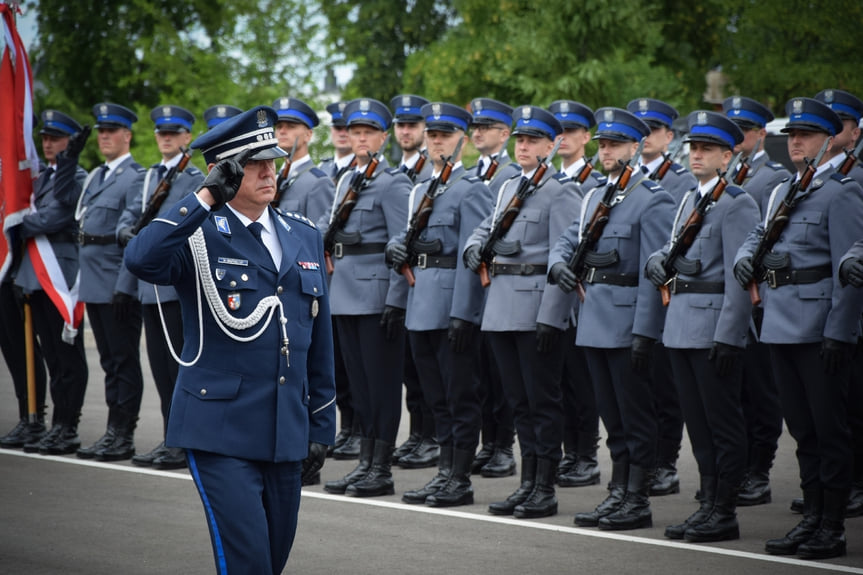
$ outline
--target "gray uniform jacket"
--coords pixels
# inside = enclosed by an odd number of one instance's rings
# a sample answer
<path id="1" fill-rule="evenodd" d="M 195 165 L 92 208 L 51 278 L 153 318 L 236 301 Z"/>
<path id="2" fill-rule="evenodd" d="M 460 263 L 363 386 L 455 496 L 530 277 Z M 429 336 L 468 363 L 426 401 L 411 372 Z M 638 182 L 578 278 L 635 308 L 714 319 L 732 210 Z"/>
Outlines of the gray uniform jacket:
<path id="1" fill-rule="evenodd" d="M 145 170 L 129 155 L 102 183 L 98 183 L 100 168 L 96 168 L 90 174 L 79 204 L 79 224 L 81 232 L 90 236 L 116 236 L 121 214 L 140 192 L 140 183 L 136 185 Z M 123 249 L 116 242 L 109 244 L 89 244 L 80 246 L 79 257 L 81 278 L 79 292 L 80 300 L 89 303 L 111 303 L 114 292 L 137 295 L 138 279 L 127 270 L 123 262 Z"/>
<path id="2" fill-rule="evenodd" d="M 312 221 L 319 221 L 322 216 L 328 215 L 332 204 L 335 188 L 334 182 L 326 172 L 314 166 L 313 162 L 309 161 L 297 166 L 292 166 L 288 178 L 281 182 L 279 207 L 282 211 L 297 213 L 305 216 Z"/>
<path id="3" fill-rule="evenodd" d="M 659 183 L 665 191 L 671 195 L 676 205 L 680 204 L 686 192 L 698 186 L 698 182 L 694 175 L 681 165 L 673 162 L 671 166 Z"/>
<path id="4" fill-rule="evenodd" d="M 783 181 L 792 177 L 789 171 L 779 162 L 771 161 L 768 155 L 764 153 L 756 158 L 751 164 L 745 180 L 742 185 L 743 189 L 754 198 L 763 218 L 771 192 Z"/>
<path id="5" fill-rule="evenodd" d="M 502 158 L 492 178 L 487 183 L 492 192 L 493 198 L 498 196 L 501 186 L 510 179 L 521 174 L 521 167 L 516 163 L 505 153 Z M 468 170 L 468 175 L 481 178 L 482 174 L 479 173 L 479 164 Z"/>
<path id="6" fill-rule="evenodd" d="M 609 219 L 597 244 L 596 251 L 601 254 L 616 250 L 618 261 L 610 266 L 601 268 L 603 272 L 611 274 L 634 274 L 637 278 L 638 286 L 623 286 L 600 283 L 585 284 L 586 296 L 579 306 L 577 344 L 581 346 L 612 349 L 631 347 L 633 334 L 659 339 L 664 321 L 664 310 L 656 289 L 643 274 L 648 257 L 667 241 L 674 216 L 674 200 L 662 187 L 636 172 L 633 176 L 622 201 L 612 208 Z M 565 232 L 555 246 L 549 262 L 551 267 L 557 262 L 569 262 L 579 241 L 580 225 L 577 219 Z M 605 188 L 594 188 L 585 197 L 581 213 L 585 222 L 590 220 Z"/>
<path id="7" fill-rule="evenodd" d="M 469 176 L 463 167 L 457 167 L 452 172 L 448 183 L 443 189 L 439 188 L 427 226 L 418 236 L 422 242 L 440 242 L 440 249 L 426 255 L 427 261 L 433 261 L 435 255 L 455 259 L 455 268 L 413 266 L 412 270 L 416 279 L 415 286 L 409 289 L 407 305 L 406 328 L 412 331 L 422 331 L 446 329 L 450 318 L 454 317 L 479 325 L 481 321 L 485 294 L 478 276 L 462 264 L 461 254 L 471 234 L 493 208 L 493 201 L 490 189 L 477 178 Z M 430 186 L 431 179 L 415 187 L 412 196 L 411 215 L 415 211 Z M 406 235 L 406 230 L 389 241 L 403 243 Z"/>
<path id="8" fill-rule="evenodd" d="M 688 260 L 700 262 L 700 272 L 696 275 L 677 274 L 679 284 L 689 280 L 724 284 L 724 291 L 720 293 L 678 293 L 673 295 L 667 309 L 663 341 L 668 348 L 707 349 L 717 342 L 742 348 L 746 346 L 751 312 L 751 303 L 748 293 L 740 288 L 732 273 L 735 255 L 749 232 L 759 222 L 759 210 L 754 200 L 739 187 L 728 186 L 717 202 L 710 206 L 704 218 L 702 226 L 684 257 Z M 699 194 L 694 191 L 686 196 L 674 229 L 676 234 L 694 209 Z M 670 241 L 660 252 L 665 256 L 670 248 Z"/>
<path id="9" fill-rule="evenodd" d="M 387 305 L 403 309 L 407 306 L 407 284 L 404 277 L 386 264 L 384 253 L 386 242 L 404 229 L 408 216 L 408 200 L 411 188 L 410 179 L 397 168 L 388 168 L 384 158 L 378 166 L 373 177 L 359 193 L 359 197 L 342 231 L 345 236 L 356 238 L 356 246 L 371 244 L 380 244 L 380 248 L 373 253 L 345 255 L 333 260 L 335 269 L 330 281 L 330 296 L 333 315 L 365 315 L 381 313 Z M 345 174 L 338 184 L 332 210 L 318 221 L 323 234 L 328 230 L 331 214 L 335 212 L 349 188 L 354 171 Z"/>
<path id="10" fill-rule="evenodd" d="M 496 255 L 494 262 L 502 264 L 528 264 L 547 267 L 551 248 L 569 224 L 577 218 L 581 203 L 578 187 L 574 182 L 551 167 L 533 193 L 527 198 L 509 230 L 501 238 L 507 242 L 520 242 L 520 251 L 514 255 Z M 491 278 L 481 326 L 482 331 L 505 332 L 535 330 L 538 322 L 564 330 L 568 325 L 569 312 L 572 307 L 573 294 L 565 294 L 555 286 L 547 284 L 546 275 L 542 273 L 530 275 L 497 275 Z M 522 176 L 510 178 L 501 188 L 494 212 L 483 220 L 469 239 L 466 246 L 483 244 L 490 233 L 499 212 L 503 211 L 515 194 Z"/>
<path id="11" fill-rule="evenodd" d="M 787 226 L 772 249 L 776 254 L 788 254 L 789 268 L 793 270 L 832 266 L 832 275 L 815 283 L 782 285 L 774 289 L 764 284 L 760 286 L 764 316 L 761 332 L 761 341 L 773 344 L 799 344 L 821 342 L 825 337 L 849 343 L 856 342 L 860 334 L 859 321 L 863 304 L 863 290 L 840 285 L 838 274 L 840 260 L 860 236 L 863 219 L 863 190 L 850 178 L 839 175 L 830 167 L 815 174 L 805 197 L 793 209 Z M 735 261 L 753 254 L 765 229 L 765 223 L 760 223 L 750 233 L 738 253 Z M 791 182 L 785 182 L 775 190 L 771 213 L 775 210 L 784 197 Z"/>

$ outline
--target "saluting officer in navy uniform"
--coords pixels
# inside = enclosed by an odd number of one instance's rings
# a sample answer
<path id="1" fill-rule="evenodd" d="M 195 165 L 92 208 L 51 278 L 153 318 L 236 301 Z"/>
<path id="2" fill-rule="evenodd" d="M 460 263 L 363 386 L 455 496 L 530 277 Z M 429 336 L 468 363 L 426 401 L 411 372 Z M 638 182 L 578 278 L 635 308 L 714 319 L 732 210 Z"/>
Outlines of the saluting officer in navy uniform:
<path id="1" fill-rule="evenodd" d="M 751 333 L 744 354 L 742 402 L 747 433 L 748 456 L 747 473 L 738 493 L 738 506 L 748 506 L 769 503 L 772 499 L 769 474 L 782 430 L 782 413 L 778 389 L 771 369 L 769 348 L 758 339 L 763 316 L 762 307 L 753 307 L 753 323 L 749 325 L 756 330 Z M 723 101 L 723 109 L 727 117 L 739 127 L 744 135 L 743 141 L 734 148 L 735 153 L 742 153 L 749 165 L 745 181 L 739 185 L 756 201 L 762 218 L 771 191 L 782 181 L 790 178 L 790 174 L 781 163 L 772 161 L 764 149 L 764 144 L 767 135 L 766 124 L 774 119 L 772 112 L 756 100 L 735 95 Z M 729 175 L 729 179 L 738 177 L 736 173 Z"/>
<path id="2" fill-rule="evenodd" d="M 281 148 L 287 151 L 293 150 L 296 143 L 287 177 L 282 178 L 283 167 L 279 168 L 278 186 L 279 208 L 283 211 L 300 213 L 315 222 L 328 212 L 334 195 L 334 183 L 327 173 L 316 167 L 311 158 L 308 147 L 313 137 L 313 130 L 319 123 L 319 119 L 315 111 L 303 101 L 296 98 L 283 97 L 276 100 L 273 105 L 279 116 L 275 132 Z"/>
<path id="3" fill-rule="evenodd" d="M 417 163 L 426 147 L 425 138 L 425 123 L 421 110 L 423 106 L 429 103 L 427 99 L 414 95 L 405 94 L 394 97 L 389 104 L 393 115 L 393 132 L 397 142 L 402 151 L 402 156 L 399 166 L 410 178 L 415 183 L 421 183 L 430 177 L 433 169 L 431 162 L 427 160 L 417 171 Z"/>
<path id="4" fill-rule="evenodd" d="M 402 230 L 408 217 L 408 199 L 411 187 L 410 179 L 397 168 L 390 168 L 383 157 L 373 175 L 358 192 L 358 196 L 345 224 L 337 235 L 334 253 L 334 270 L 331 280 L 332 308 L 350 384 L 355 416 L 361 428 L 359 465 L 342 479 L 325 483 L 325 491 L 362 497 L 394 494 L 391 461 L 401 413 L 401 394 L 404 352 L 404 321 L 407 298 L 407 285 L 404 277 L 386 264 L 384 251 L 387 241 Z M 356 171 L 345 174 L 338 184 L 331 214 L 321 220 L 324 230 L 330 225 L 352 184 L 354 173 L 364 172 L 372 154 L 377 153 L 385 141 L 392 117 L 386 106 L 377 100 L 362 98 L 349 102 L 344 111 L 353 151 L 358 159 Z"/>
<path id="5" fill-rule="evenodd" d="M 344 173 L 356 166 L 355 158 L 348 135 L 347 125 L 343 112 L 347 102 L 337 102 L 325 106 L 331 118 L 330 137 L 335 156 L 323 159 L 317 166 L 332 178 L 334 183 L 338 183 Z"/>
<path id="6" fill-rule="evenodd" d="M 561 452 L 563 417 L 560 385 L 565 347 L 564 333 L 572 305 L 572 297 L 546 282 L 549 251 L 566 227 L 578 214 L 581 198 L 574 182 L 550 166 L 536 187 L 530 190 L 511 226 L 496 244 L 494 258 L 488 268 L 491 278 L 481 328 L 486 335 L 499 369 L 504 391 L 512 409 L 522 457 L 521 484 L 505 501 L 492 503 L 488 509 L 492 514 L 531 518 L 555 515 L 558 507 L 554 485 Z M 533 177 L 542 159 L 549 155 L 563 128 L 553 115 L 538 106 L 518 106 L 513 113 L 516 158 L 523 171 L 502 186 L 494 209 L 468 240 L 464 254 L 465 264 L 473 270 L 479 269 L 481 250 L 501 213 L 505 212 L 521 184 Z"/>
<path id="7" fill-rule="evenodd" d="M 205 110 L 203 117 L 208 129 L 212 129 L 223 122 L 232 117 L 242 113 L 241 109 L 235 106 L 223 104 L 212 106 Z"/>
<path id="8" fill-rule="evenodd" d="M 472 471 L 485 477 L 506 477 L 515 473 L 516 466 L 512 451 L 515 431 L 512 411 L 503 390 L 500 374 L 485 335 L 481 333 L 481 364 L 480 393 L 482 404 L 482 443 L 480 451 L 476 455 Z M 470 140 L 481 154 L 477 165 L 469 169 L 469 175 L 481 178 L 491 189 L 493 198 L 497 198 L 499 190 L 503 183 L 520 173 L 520 168 L 509 156 L 506 146 L 511 132 L 512 118 L 512 107 L 506 104 L 490 98 L 474 98 L 469 105 L 472 117 Z M 493 158 L 497 160 L 498 165 L 493 174 L 489 171 Z"/>
<path id="9" fill-rule="evenodd" d="M 578 300 L 574 298 L 574 305 L 565 337 L 567 342 L 562 383 L 562 391 L 565 423 L 563 441 L 564 455 L 559 465 L 557 481 L 561 487 L 576 487 L 597 484 L 601 478 L 597 458 L 599 434 L 599 418 L 595 396 L 583 349 L 575 344 Z M 607 178 L 599 171 L 587 166 L 589 159 L 585 157 L 585 147 L 592 137 L 590 130 L 596 124 L 593 111 L 583 104 L 569 100 L 558 100 L 549 105 L 549 111 L 553 113 L 563 128 L 558 156 L 562 158 L 561 171 L 578 183 L 585 169 L 590 170 L 584 178 L 584 183 L 579 186 L 581 194 L 595 187 L 607 183 Z"/>
<path id="10" fill-rule="evenodd" d="M 674 262 L 672 276 L 667 275 L 663 262 L 687 219 L 706 195 L 711 195 L 732 158 L 734 149 L 744 138 L 736 124 L 720 113 L 697 111 L 687 117 L 690 168 L 700 185 L 686 194 L 678 210 L 668 243 L 647 261 L 647 274 L 656 287 L 668 285 L 671 295 L 662 338 L 669 355 L 687 429 L 698 466 L 702 496 L 700 508 L 682 523 L 667 527 L 665 537 L 697 542 L 716 541 L 740 538 L 736 516 L 737 492 L 746 471 L 746 432 L 741 401 L 743 370 L 743 353 L 748 337 L 752 305 L 748 294 L 739 289 L 732 273 L 734 257 L 751 229 L 758 223 L 760 212 L 753 198 L 741 188 L 729 183 L 717 201 L 711 200 L 691 246 Z"/>
<path id="11" fill-rule="evenodd" d="M 302 216 L 283 213 L 268 207 L 275 194 L 275 158 L 284 156 L 272 131 L 278 117 L 272 107 L 258 106 L 228 120 L 194 141 L 192 147 L 201 150 L 210 170 L 199 191 L 180 200 L 143 229 L 127 246 L 127 265 L 142 279 L 160 285 L 173 284 L 181 301 L 185 343 L 168 425 L 166 445 L 186 449 L 190 470 L 203 503 L 218 573 L 281 574 L 288 558 L 297 524 L 301 476 L 318 471 L 335 433 L 335 393 L 333 379 L 331 325 L 321 235 L 312 223 Z M 201 296 L 208 302 L 199 307 Z"/>
<path id="12" fill-rule="evenodd" d="M 77 427 L 87 385 L 88 371 L 80 322 L 83 316 L 83 304 L 78 304 L 74 293 L 78 279 L 78 259 L 77 226 L 74 220 L 74 207 L 81 192 L 86 173 L 77 163 L 88 134 L 73 118 L 56 110 L 46 110 L 41 114 L 42 126 L 40 132 L 44 158 L 48 165 L 35 182 L 31 200 L 34 209 L 23 217 L 20 225 L 16 227 L 18 237 L 25 241 L 20 266 L 13 282 L 27 296 L 32 314 L 32 328 L 43 354 L 35 358 L 41 365 L 43 356 L 50 378 L 51 397 L 54 404 L 50 431 L 44 436 L 45 379 L 37 377 L 37 423 L 28 423 L 27 386 L 14 377 L 20 413 L 19 433 L 12 432 L 0 440 L 0 447 L 23 447 L 25 451 L 56 455 L 74 453 L 80 445 Z M 23 340 L 23 329 L 15 335 L 18 342 Z M 21 325 L 9 320 L 10 325 Z"/>
<path id="13" fill-rule="evenodd" d="M 120 105 L 102 102 L 93 107 L 100 151 L 107 163 L 91 171 L 85 183 L 74 214 L 79 224 L 80 301 L 84 301 L 105 376 L 105 398 L 109 409 L 106 433 L 89 447 L 82 447 L 76 452 L 80 458 L 110 461 L 128 459 L 135 455 L 134 434 L 143 393 L 143 379 L 140 361 L 140 340 L 142 325 L 141 305 L 137 298 L 137 280 L 123 265 L 123 248 L 118 241 L 119 221 L 123 211 L 141 191 L 139 179 L 144 170 L 132 157 L 129 151 L 132 135 L 131 127 L 138 117 L 130 110 Z"/>
<path id="14" fill-rule="evenodd" d="M 666 241 L 673 217 L 674 202 L 671 196 L 636 168 L 625 189 L 616 192 L 607 223 L 593 253 L 587 258 L 584 278 L 585 300 L 579 304 L 578 327 L 576 344 L 584 347 L 600 413 L 608 434 L 607 444 L 611 453 L 612 473 L 609 496 L 592 512 L 575 514 L 575 524 L 611 530 L 632 529 L 651 526 L 652 518 L 648 496 L 650 472 L 654 464 L 657 444 L 657 424 L 649 375 L 655 342 L 660 336 L 664 319 L 664 310 L 653 286 L 643 274 L 647 258 Z M 633 114 L 618 108 L 601 108 L 595 112 L 600 159 L 612 185 L 619 180 L 623 167 L 637 150 L 638 142 L 650 133 L 650 128 Z M 568 265 L 583 233 L 579 222 L 586 227 L 606 189 L 596 188 L 585 196 L 579 216 L 558 241 L 550 257 L 550 279 L 564 290 L 574 290 L 577 278 Z"/>
<path id="15" fill-rule="evenodd" d="M 143 280 L 138 280 L 138 297 L 142 305 L 142 313 L 148 360 L 159 397 L 163 423 L 163 432 L 167 429 L 170 407 L 179 368 L 176 358 L 183 346 L 183 326 L 179 300 L 176 292 L 172 286 L 155 286 Z M 134 230 L 162 181 L 167 177 L 171 169 L 176 170 L 183 157 L 180 149 L 189 147 L 195 116 L 189 111 L 176 105 L 161 105 L 151 110 L 150 117 L 155 126 L 155 138 L 162 160 L 151 167 L 138 178 L 137 192 L 120 219 L 118 237 L 121 244 L 126 245 L 133 235 Z M 175 178 L 156 215 L 164 214 L 179 200 L 199 189 L 204 178 L 202 172 L 190 163 Z M 164 469 L 182 468 L 186 466 L 185 452 L 179 448 L 167 448 L 163 441 L 151 451 L 131 457 L 133 464 Z"/>
<path id="16" fill-rule="evenodd" d="M 858 237 L 863 215 L 863 190 L 850 178 L 839 175 L 823 158 L 807 191 L 795 201 L 786 227 L 763 262 L 768 271 L 766 284 L 761 284 L 764 313 L 761 340 L 770 345 L 771 358 L 787 425 L 796 442 L 804 500 L 803 520 L 783 538 L 767 541 L 766 550 L 774 554 L 796 554 L 803 558 L 826 558 L 845 554 L 844 516 L 852 480 L 852 447 L 847 412 L 851 360 L 859 335 L 863 293 L 838 281 L 839 262 Z M 798 168 L 798 179 L 806 169 L 806 158 L 815 158 L 826 140 L 842 130 L 842 120 L 827 105 L 810 98 L 792 98 L 786 105 L 789 156 Z M 765 221 L 752 231 L 738 253 L 734 273 L 741 285 L 748 286 L 753 279 L 752 256 L 770 219 L 794 181 L 777 186 L 770 199 Z"/>
<path id="17" fill-rule="evenodd" d="M 491 191 L 478 178 L 469 176 L 462 165 L 460 153 L 452 159 L 452 170 L 446 182 L 440 182 L 433 191 L 430 179 L 412 189 L 409 213 L 414 214 L 427 196 L 433 201 L 427 225 L 411 246 L 405 246 L 406 231 L 391 239 L 387 248 L 388 258 L 397 271 L 408 263 L 417 281 L 408 294 L 406 325 L 424 396 L 433 411 L 436 434 L 440 447 L 437 475 L 422 488 L 406 492 L 402 501 L 440 507 L 473 504 L 473 491 L 470 480 L 471 468 L 479 438 L 481 419 L 479 396 L 479 326 L 482 315 L 484 295 L 479 278 L 462 264 L 459 257 L 469 236 L 492 209 Z M 437 102 L 423 106 L 429 154 L 434 163 L 433 178 L 440 178 L 446 159 L 452 156 L 468 128 L 472 116 L 463 108 L 452 104 Z"/>

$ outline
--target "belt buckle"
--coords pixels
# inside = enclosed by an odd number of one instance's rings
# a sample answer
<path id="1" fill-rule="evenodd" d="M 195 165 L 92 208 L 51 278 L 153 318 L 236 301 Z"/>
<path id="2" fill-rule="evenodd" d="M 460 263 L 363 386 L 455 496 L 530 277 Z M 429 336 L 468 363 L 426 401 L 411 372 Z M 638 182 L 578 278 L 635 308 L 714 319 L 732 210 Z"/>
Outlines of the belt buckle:
<path id="1" fill-rule="evenodd" d="M 488 267 L 491 276 L 494 277 L 496 274 L 496 266 L 498 265 L 493 259 L 491 263 Z"/>
<path id="2" fill-rule="evenodd" d="M 85 235 L 83 231 L 79 231 L 77 235 L 77 241 L 79 245 L 84 245 L 84 241 Z"/>
<path id="3" fill-rule="evenodd" d="M 427 268 L 428 258 L 427 259 L 428 254 L 424 253 L 421 253 L 417 255 L 417 267 L 421 269 L 425 269 Z"/>
<path id="4" fill-rule="evenodd" d="M 678 275 L 674 275 L 667 283 L 667 285 L 671 294 L 676 294 L 677 292 Z"/>
<path id="5" fill-rule="evenodd" d="M 336 243 L 334 246 L 333 253 L 333 257 L 339 259 L 343 258 L 343 244 L 341 243 Z"/>
<path id="6" fill-rule="evenodd" d="M 597 269 L 596 267 L 591 267 L 586 270 L 587 272 L 584 277 L 583 282 L 591 284 L 594 283 L 596 273 Z"/>
<path id="7" fill-rule="evenodd" d="M 768 269 L 766 275 L 766 281 L 769 287 L 775 289 L 778 287 L 777 280 L 776 270 Z"/>

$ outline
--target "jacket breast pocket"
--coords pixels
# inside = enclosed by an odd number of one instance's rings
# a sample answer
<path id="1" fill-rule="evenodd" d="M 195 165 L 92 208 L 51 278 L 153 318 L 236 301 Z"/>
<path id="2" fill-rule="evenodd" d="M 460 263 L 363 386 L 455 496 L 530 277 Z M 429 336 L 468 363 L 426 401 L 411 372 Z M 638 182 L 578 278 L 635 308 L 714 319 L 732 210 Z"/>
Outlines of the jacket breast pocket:
<path id="1" fill-rule="evenodd" d="M 297 316 L 301 325 L 307 326 L 312 324 L 319 308 L 319 301 L 316 305 L 314 302 L 323 295 L 324 286 L 322 277 L 320 271 L 314 270 L 299 270 L 301 295 L 298 299 L 298 305 Z"/>
<path id="2" fill-rule="evenodd" d="M 604 251 L 616 248 L 623 258 L 624 251 L 623 247 L 629 242 L 633 235 L 633 226 L 630 224 L 626 224 L 609 222 L 604 228 L 600 246 L 598 251 Z"/>
<path id="3" fill-rule="evenodd" d="M 809 244 L 816 240 L 821 226 L 823 214 L 819 211 L 794 211 L 789 219 L 788 232 L 788 240 L 797 244 Z"/>
<path id="4" fill-rule="evenodd" d="M 506 239 L 516 239 L 521 240 L 523 244 L 531 244 L 546 243 L 548 234 L 547 228 L 542 225 L 543 219 L 543 211 L 538 209 L 523 208 L 514 220 L 510 236 Z"/>
<path id="5" fill-rule="evenodd" d="M 213 273 L 216 284 L 220 291 L 225 292 L 231 292 L 253 290 L 258 289 L 258 276 L 257 269 L 245 267 L 228 265 L 214 267 Z"/>
<path id="6" fill-rule="evenodd" d="M 120 216 L 124 200 L 118 197 L 100 197 L 94 205 L 87 207 L 87 212 L 85 216 L 85 229 L 88 233 L 101 234 L 112 233 Z"/>
<path id="7" fill-rule="evenodd" d="M 191 396 L 203 401 L 233 400 L 238 396 L 242 379 L 242 375 L 197 368 L 198 377 L 181 378 L 179 382 L 182 386 L 182 390 Z"/>

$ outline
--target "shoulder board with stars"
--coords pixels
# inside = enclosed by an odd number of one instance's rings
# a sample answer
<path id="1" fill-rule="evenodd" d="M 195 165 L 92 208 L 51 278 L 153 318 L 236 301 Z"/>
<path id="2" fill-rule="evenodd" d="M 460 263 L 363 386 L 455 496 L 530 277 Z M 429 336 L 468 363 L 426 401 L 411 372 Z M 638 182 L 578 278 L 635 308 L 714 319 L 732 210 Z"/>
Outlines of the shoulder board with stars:
<path id="1" fill-rule="evenodd" d="M 315 224 L 311 220 L 305 216 L 297 212 L 289 212 L 278 209 L 276 210 L 281 216 L 290 218 L 297 221 L 304 223 L 313 228 L 316 228 Z"/>
<path id="2" fill-rule="evenodd" d="M 830 175 L 830 178 L 841 183 L 843 185 L 848 183 L 854 181 L 853 179 L 848 176 L 842 174 L 838 172 L 835 172 Z"/>
<path id="3" fill-rule="evenodd" d="M 778 162 L 772 160 L 765 163 L 766 166 L 774 170 L 775 171 L 779 171 L 783 169 L 784 169 L 784 165 Z"/>
<path id="4" fill-rule="evenodd" d="M 671 167 L 671 170 L 678 175 L 682 175 L 686 173 L 687 171 L 685 167 L 679 164 L 675 163 L 673 163 Z"/>
<path id="5" fill-rule="evenodd" d="M 645 187 L 653 193 L 664 190 L 658 183 L 646 178 L 641 182 Z"/>

